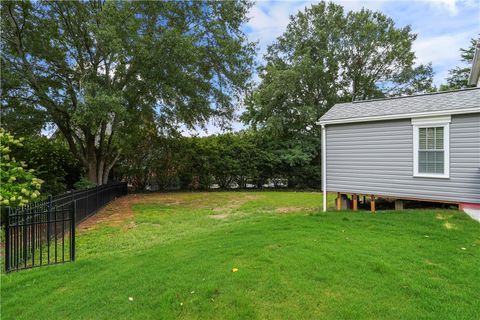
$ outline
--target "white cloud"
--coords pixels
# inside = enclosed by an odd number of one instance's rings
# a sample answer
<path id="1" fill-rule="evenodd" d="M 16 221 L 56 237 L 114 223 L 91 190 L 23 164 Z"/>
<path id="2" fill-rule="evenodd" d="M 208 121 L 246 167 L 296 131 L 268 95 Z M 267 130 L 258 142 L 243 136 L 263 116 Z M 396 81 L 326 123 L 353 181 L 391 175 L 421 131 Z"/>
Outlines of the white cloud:
<path id="1" fill-rule="evenodd" d="M 289 1 L 273 1 L 269 2 L 263 1 L 258 1 L 252 8 L 249 14 L 250 19 L 247 25 L 250 30 L 249 35 L 251 40 L 259 42 L 260 58 L 265 52 L 268 45 L 270 44 L 285 31 L 290 19 L 289 17 L 305 7 L 318 1 L 299 2 Z"/>
<path id="2" fill-rule="evenodd" d="M 467 44 L 472 34 L 471 32 L 464 32 L 462 33 L 442 35 L 425 38 L 420 35 L 413 45 L 413 49 L 415 52 L 419 63 L 426 63 L 431 62 L 435 65 L 440 66 L 450 64 L 455 61 L 458 61 L 460 56 L 459 49 Z"/>
<path id="3" fill-rule="evenodd" d="M 442 10 L 446 10 L 452 15 L 457 15 L 459 12 L 459 8 L 461 5 L 468 6 L 473 6 L 474 4 L 474 0 L 423 0 L 428 3 L 433 7 Z"/>
<path id="4" fill-rule="evenodd" d="M 450 15 L 457 15 L 459 12 L 459 6 L 474 6 L 476 0 L 382 0 L 378 1 L 374 0 L 365 0 L 361 1 L 357 0 L 335 0 L 333 1 L 342 5 L 349 10 L 358 10 L 364 7 L 373 10 L 381 9 L 379 8 L 383 5 L 386 5 L 398 3 L 410 3 L 414 6 L 419 3 L 424 3 L 429 5 L 433 9 L 441 11 L 446 11 L 450 13 Z"/>
<path id="5" fill-rule="evenodd" d="M 473 35 L 472 32 L 461 32 L 463 33 L 448 34 L 430 37 L 423 37 L 420 35 L 413 45 L 413 49 L 417 57 L 417 63 L 421 63 L 425 64 L 431 62 L 436 72 L 434 79 L 434 84 L 438 85 L 443 82 L 448 74 L 448 70 L 460 64 L 460 48 L 464 48 L 468 46 L 470 40 Z"/>
<path id="6" fill-rule="evenodd" d="M 319 2 L 318 0 L 309 0 L 305 1 L 260 1 L 256 2 L 250 11 L 249 15 L 250 19 L 246 26 L 249 28 L 249 34 L 250 40 L 259 42 L 259 58 L 261 58 L 266 51 L 267 46 L 274 42 L 285 30 L 290 21 L 290 17 L 310 6 Z M 373 10 L 378 10 L 385 1 L 361 1 L 335 0 L 333 2 L 340 4 L 347 10 L 359 10 L 363 7 Z"/>
<path id="7" fill-rule="evenodd" d="M 380 10 L 383 4 L 389 1 L 387 0 L 381 0 L 383 1 L 373 0 L 360 1 L 352 0 L 333 0 L 333 2 L 334 2 L 341 5 L 345 8 L 346 11 L 358 11 L 362 9 L 363 8 L 369 9 L 374 11 L 379 10 Z"/>

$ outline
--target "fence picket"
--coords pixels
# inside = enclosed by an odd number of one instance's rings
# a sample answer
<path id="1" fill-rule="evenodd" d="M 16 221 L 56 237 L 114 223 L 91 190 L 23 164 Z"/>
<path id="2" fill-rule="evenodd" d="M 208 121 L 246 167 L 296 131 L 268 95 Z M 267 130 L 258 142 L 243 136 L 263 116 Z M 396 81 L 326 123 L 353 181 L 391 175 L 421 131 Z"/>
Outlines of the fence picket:
<path id="1" fill-rule="evenodd" d="M 9 225 L 10 215 L 10 207 L 6 207 L 6 215 L 7 219 L 5 231 L 5 237 L 6 235 L 5 242 L 5 254 L 6 268 L 6 272 L 10 271 L 10 264 L 11 266 L 10 257 L 11 253 L 10 248 L 11 250 L 10 237 L 10 229 Z"/>
<path id="2" fill-rule="evenodd" d="M 49 196 L 47 201 L 41 201 L 16 208 L 6 207 L 5 242 L 5 268 L 6 272 L 76 260 L 75 234 L 76 226 L 111 201 L 127 194 L 127 183 L 115 183 L 79 191 L 72 191 L 55 197 Z M 69 245 L 68 260 L 65 252 L 65 245 Z M 43 255 L 46 250 L 45 260 Z M 55 259 L 50 259 L 52 254 Z"/>

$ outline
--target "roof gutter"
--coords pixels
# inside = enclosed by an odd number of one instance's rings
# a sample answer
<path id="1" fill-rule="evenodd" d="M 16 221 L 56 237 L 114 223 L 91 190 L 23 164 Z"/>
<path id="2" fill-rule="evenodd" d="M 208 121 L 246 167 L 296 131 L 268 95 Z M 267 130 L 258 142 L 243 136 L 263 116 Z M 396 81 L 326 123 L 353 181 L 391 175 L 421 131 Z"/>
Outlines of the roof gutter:
<path id="1" fill-rule="evenodd" d="M 468 82 L 469 85 L 476 85 L 478 80 L 480 76 L 480 41 L 479 39 L 479 43 L 476 48 L 473 60 L 473 62 Z"/>
<path id="2" fill-rule="evenodd" d="M 347 123 L 366 122 L 373 121 L 399 120 L 398 119 L 412 118 L 427 117 L 432 116 L 453 115 L 475 113 L 480 113 L 480 106 L 478 107 L 464 109 L 435 111 L 430 112 L 412 113 L 400 114 L 388 115 L 374 116 L 355 118 L 338 119 L 330 120 L 320 120 L 315 124 L 319 125 L 342 124 Z"/>

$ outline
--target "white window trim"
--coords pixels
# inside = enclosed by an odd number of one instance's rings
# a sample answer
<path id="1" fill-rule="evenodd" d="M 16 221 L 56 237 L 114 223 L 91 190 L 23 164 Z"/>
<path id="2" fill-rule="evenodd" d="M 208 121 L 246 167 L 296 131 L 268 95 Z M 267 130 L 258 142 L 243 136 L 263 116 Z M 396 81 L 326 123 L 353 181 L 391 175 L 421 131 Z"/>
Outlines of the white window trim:
<path id="1" fill-rule="evenodd" d="M 413 176 L 416 177 L 439 178 L 450 178 L 450 149 L 449 140 L 450 136 L 449 132 L 449 128 L 451 120 L 451 116 L 444 116 L 440 117 L 418 118 L 412 119 L 413 133 Z M 418 155 L 419 151 L 419 128 L 428 128 L 431 127 L 444 127 L 444 174 L 426 173 L 419 173 Z"/>

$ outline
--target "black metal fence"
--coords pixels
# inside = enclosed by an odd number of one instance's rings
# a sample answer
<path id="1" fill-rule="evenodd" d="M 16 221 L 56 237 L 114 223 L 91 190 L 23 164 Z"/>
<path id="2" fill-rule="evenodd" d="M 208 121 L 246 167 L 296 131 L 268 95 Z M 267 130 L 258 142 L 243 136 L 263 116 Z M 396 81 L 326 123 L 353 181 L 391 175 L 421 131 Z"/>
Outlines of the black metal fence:
<path id="1" fill-rule="evenodd" d="M 76 225 L 116 198 L 127 194 L 127 183 L 115 183 L 83 190 L 70 192 L 54 197 L 50 197 L 46 200 L 15 208 L 6 207 L 5 240 L 5 271 L 10 271 L 66 262 L 75 260 L 75 229 Z"/>
<path id="2" fill-rule="evenodd" d="M 82 190 L 69 192 L 52 198 L 52 202 L 53 206 L 61 205 L 75 201 L 77 201 L 76 216 L 76 221 L 79 223 L 116 198 L 123 196 L 127 194 L 127 183 L 123 182 L 118 183 L 113 183 Z"/>

